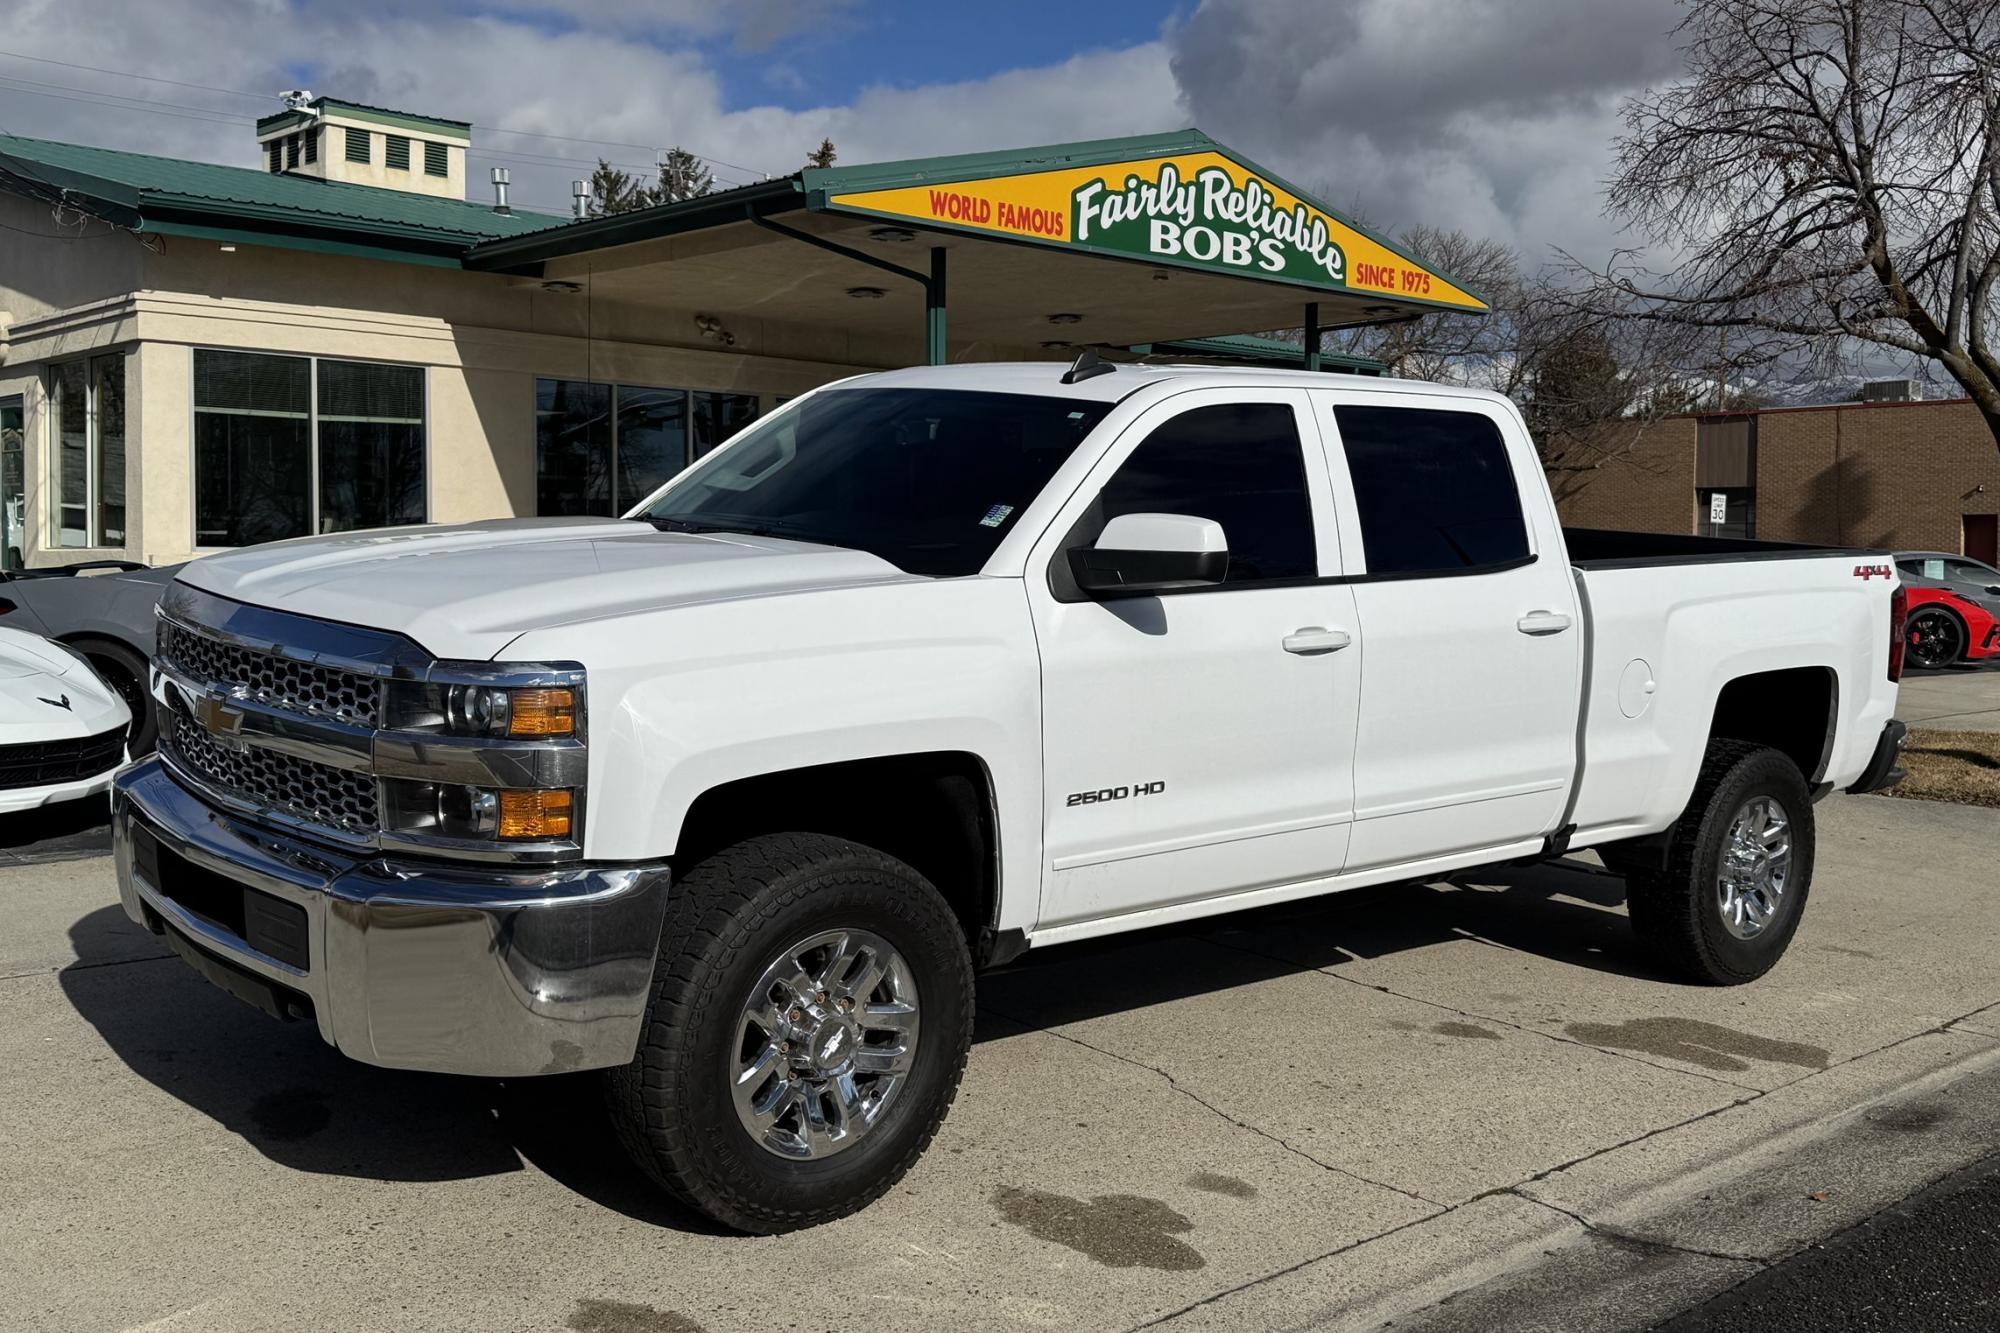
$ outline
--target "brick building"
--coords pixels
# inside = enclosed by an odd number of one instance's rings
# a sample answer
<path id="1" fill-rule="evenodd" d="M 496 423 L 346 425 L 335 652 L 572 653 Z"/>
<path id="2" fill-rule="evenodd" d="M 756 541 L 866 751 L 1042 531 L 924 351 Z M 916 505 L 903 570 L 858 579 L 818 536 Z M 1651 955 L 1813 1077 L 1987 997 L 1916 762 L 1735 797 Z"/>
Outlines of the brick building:
<path id="1" fill-rule="evenodd" d="M 1822 542 L 1885 548 L 1955 551 L 1994 564 L 2000 512 L 2000 451 L 1977 410 L 1966 399 L 1944 401 L 1860 403 L 1669 418 L 1646 427 L 1632 443 L 1629 429 L 1603 451 L 1577 451 L 1551 464 L 1550 474 L 1565 521 L 1571 525 Z"/>

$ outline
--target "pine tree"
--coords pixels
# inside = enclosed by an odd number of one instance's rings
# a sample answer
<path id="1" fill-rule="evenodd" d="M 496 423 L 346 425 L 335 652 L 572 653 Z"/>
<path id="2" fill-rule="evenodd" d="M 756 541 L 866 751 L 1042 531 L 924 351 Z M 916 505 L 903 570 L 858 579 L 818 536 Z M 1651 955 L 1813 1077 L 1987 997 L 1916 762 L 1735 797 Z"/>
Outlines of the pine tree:
<path id="1" fill-rule="evenodd" d="M 712 171 L 701 158 L 676 145 L 667 151 L 660 163 L 656 202 L 677 202 L 714 193 L 716 186 Z"/>
<path id="2" fill-rule="evenodd" d="M 810 168 L 829 168 L 835 165 L 837 154 L 836 146 L 831 139 L 823 137 L 821 144 L 814 150 L 808 154 L 805 165 Z"/>

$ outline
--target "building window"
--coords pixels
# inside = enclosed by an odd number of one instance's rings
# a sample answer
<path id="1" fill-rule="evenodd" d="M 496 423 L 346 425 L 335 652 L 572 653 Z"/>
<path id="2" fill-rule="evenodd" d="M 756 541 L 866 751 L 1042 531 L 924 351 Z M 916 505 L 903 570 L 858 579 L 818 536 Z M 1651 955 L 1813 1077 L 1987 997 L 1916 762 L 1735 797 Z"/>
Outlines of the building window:
<path id="1" fill-rule="evenodd" d="M 306 164 L 313 164 L 318 162 L 319 129 L 315 127 L 305 132 L 303 136 L 303 159 Z"/>
<path id="2" fill-rule="evenodd" d="M 410 140 L 407 136 L 387 135 L 385 139 L 385 165 L 390 169 L 407 171 L 410 166 Z"/>
<path id="3" fill-rule="evenodd" d="M 51 413 L 56 438 L 53 518 L 62 547 L 117 546 L 125 542 L 125 390 L 123 353 L 63 363 L 52 370 L 49 388 Z"/>
<path id="4" fill-rule="evenodd" d="M 367 164 L 372 162 L 372 147 L 371 132 L 350 127 L 344 130 L 345 159 L 349 162 Z"/>
<path id="5" fill-rule="evenodd" d="M 426 141 L 423 146 L 424 150 L 424 170 L 427 175 L 440 178 L 448 176 L 448 148 L 444 144 Z"/>
<path id="6" fill-rule="evenodd" d="M 0 399 L 0 566 L 10 570 L 23 568 L 26 542 L 24 402 L 20 395 Z"/>
<path id="7" fill-rule="evenodd" d="M 279 139 L 273 139 L 267 145 L 268 170 L 273 173 L 280 173 L 283 169 L 283 141 Z"/>
<path id="8" fill-rule="evenodd" d="M 425 521 L 426 413 L 423 369 L 416 367 L 199 349 L 194 353 L 196 545 L 203 547 L 237 546 L 303 535 Z"/>
<path id="9" fill-rule="evenodd" d="M 420 367 L 322 360 L 317 364 L 318 531 L 329 532 L 424 522 L 425 515 L 425 450 L 424 372 Z"/>
<path id="10" fill-rule="evenodd" d="M 759 399 L 754 395 L 539 379 L 536 386 L 537 513 L 544 515 L 611 515 L 626 512 L 686 466 L 756 419 Z"/>

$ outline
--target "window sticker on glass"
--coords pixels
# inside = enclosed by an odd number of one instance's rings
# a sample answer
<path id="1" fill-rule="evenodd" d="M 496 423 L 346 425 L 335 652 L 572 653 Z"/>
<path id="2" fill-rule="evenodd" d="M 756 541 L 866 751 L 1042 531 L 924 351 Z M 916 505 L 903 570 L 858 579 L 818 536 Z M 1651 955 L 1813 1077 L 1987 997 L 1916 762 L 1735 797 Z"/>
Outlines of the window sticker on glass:
<path id="1" fill-rule="evenodd" d="M 1930 579 L 1943 579 L 1945 575 L 1945 562 L 1941 559 L 1926 559 L 1923 563 L 1923 577 Z"/>
<path id="2" fill-rule="evenodd" d="M 997 528 L 1009 517 L 1014 510 L 1014 506 L 1006 504 L 994 504 L 988 510 L 980 522 L 980 526 L 990 528 Z"/>

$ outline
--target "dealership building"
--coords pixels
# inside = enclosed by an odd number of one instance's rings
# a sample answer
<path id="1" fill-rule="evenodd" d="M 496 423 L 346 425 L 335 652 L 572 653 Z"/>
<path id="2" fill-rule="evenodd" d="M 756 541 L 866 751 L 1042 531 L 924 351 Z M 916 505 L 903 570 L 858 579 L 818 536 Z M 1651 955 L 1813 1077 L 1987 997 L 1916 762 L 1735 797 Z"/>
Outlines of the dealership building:
<path id="1" fill-rule="evenodd" d="M 1088 345 L 1115 359 L 1238 360 L 1367 373 L 1380 369 L 1242 335 L 1284 328 L 1326 329 L 1484 306 L 1450 279 L 1198 132 L 815 170 L 639 211 L 579 220 L 464 198 L 470 125 L 319 97 L 264 118 L 240 168 L 0 135 L 0 434 L 7 561 L 34 565 L 119 557 L 159 564 L 252 542 L 396 523 L 621 512 L 703 452 L 788 397 L 851 374 L 927 361 L 1068 359 Z"/>

